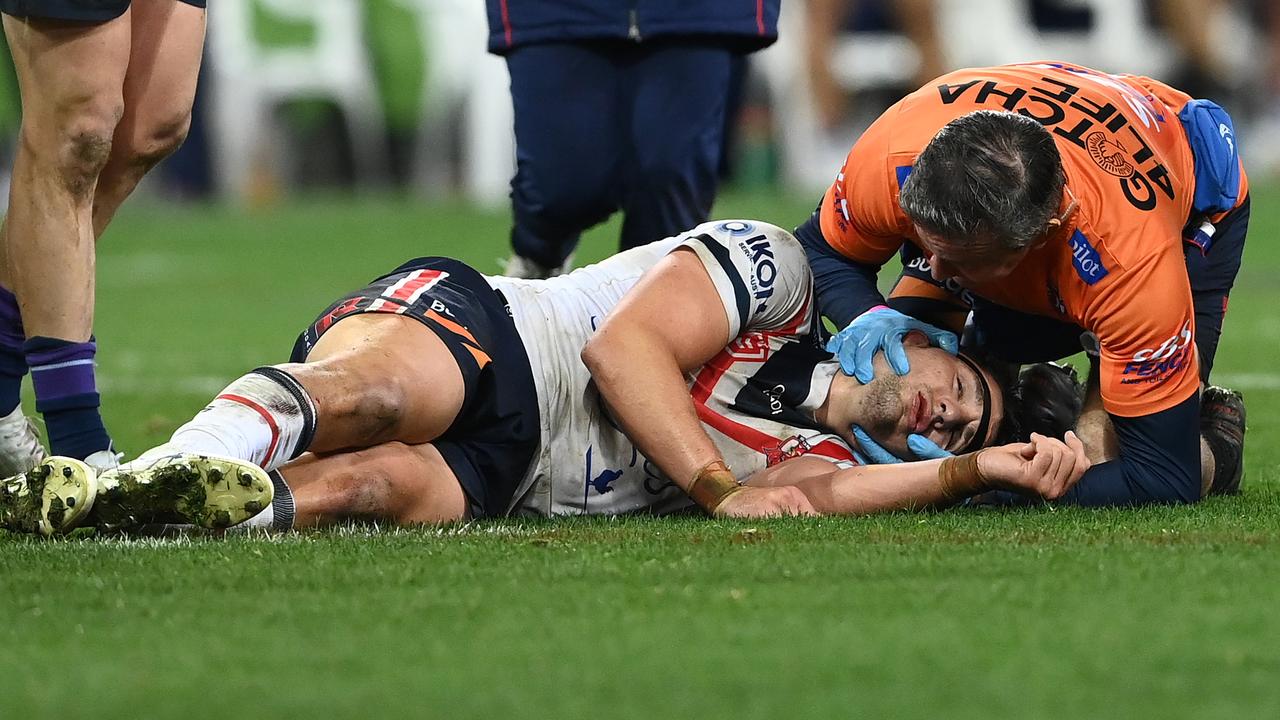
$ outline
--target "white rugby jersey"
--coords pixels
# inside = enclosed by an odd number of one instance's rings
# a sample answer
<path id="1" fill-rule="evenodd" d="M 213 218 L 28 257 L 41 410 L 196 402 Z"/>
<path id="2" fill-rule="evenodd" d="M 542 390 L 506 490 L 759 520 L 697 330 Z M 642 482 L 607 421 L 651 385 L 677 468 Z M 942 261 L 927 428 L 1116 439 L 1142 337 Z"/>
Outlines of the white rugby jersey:
<path id="1" fill-rule="evenodd" d="M 812 414 L 825 401 L 839 364 L 821 348 L 823 337 L 814 299 L 813 280 L 803 248 L 789 233 L 772 225 L 743 221 L 708 222 L 686 233 L 631 250 L 563 276 L 538 281 L 489 276 L 488 281 L 506 297 L 532 366 L 541 415 L 541 448 L 516 496 L 511 513 L 536 515 L 666 513 L 693 506 L 691 499 L 636 450 L 607 411 L 579 354 L 591 335 L 627 291 L 665 255 L 680 247 L 691 248 L 704 265 L 721 298 L 732 338 L 725 350 L 689 377 L 690 390 L 704 427 L 739 480 L 788 458 L 809 453 L 841 464 L 853 464 L 853 454 L 844 440 L 817 427 Z M 691 309 L 672 307 L 673 318 Z"/>

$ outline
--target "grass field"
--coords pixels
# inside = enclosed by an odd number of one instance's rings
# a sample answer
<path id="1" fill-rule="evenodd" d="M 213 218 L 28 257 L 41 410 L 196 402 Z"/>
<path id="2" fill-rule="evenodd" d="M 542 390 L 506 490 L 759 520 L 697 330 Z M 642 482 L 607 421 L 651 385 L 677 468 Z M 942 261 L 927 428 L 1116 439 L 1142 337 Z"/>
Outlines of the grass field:
<path id="1" fill-rule="evenodd" d="M 691 518 L 533 523 L 495 522 L 441 530 L 375 532 L 367 528 L 261 539 L 138 541 L 87 539 L 47 542 L 0 536 L 0 718 L 273 717 L 696 717 L 705 718 L 858 717 L 946 718 L 1031 717 L 1280 718 L 1280 372 L 1275 365 L 1280 342 L 1280 186 L 1254 190 L 1255 219 L 1215 372 L 1216 380 L 1245 390 L 1250 416 L 1245 493 L 1192 507 L 1094 512 L 1073 510 L 967 511 L 874 518 L 742 523 Z M 162 440 L 230 379 L 254 365 L 284 360 L 296 334 L 332 298 L 415 254 L 453 254 L 491 272 L 505 249 L 506 213 L 405 201 L 332 199 L 243 214 L 216 208 L 129 208 L 113 226 L 101 251 L 99 294 L 100 375 L 109 425 L 124 448 L 134 453 Z M 813 199 L 728 194 L 717 209 L 718 216 L 750 215 L 791 226 L 804 217 Z M 589 261 L 609 251 L 616 225 L 592 233 L 579 257 Z"/>

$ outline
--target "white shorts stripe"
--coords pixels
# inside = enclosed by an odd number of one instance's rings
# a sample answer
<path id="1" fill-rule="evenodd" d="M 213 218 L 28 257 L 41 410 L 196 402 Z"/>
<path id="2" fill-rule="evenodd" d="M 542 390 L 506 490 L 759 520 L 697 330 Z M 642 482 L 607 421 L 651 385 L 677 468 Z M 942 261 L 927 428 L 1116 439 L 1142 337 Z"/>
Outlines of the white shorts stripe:
<path id="1" fill-rule="evenodd" d="M 31 372 L 38 372 L 76 366 L 91 365 L 95 363 L 95 359 L 83 359 L 30 367 Z"/>
<path id="2" fill-rule="evenodd" d="M 426 270 L 419 269 L 411 272 L 387 288 L 381 295 L 384 297 L 392 297 L 397 291 L 410 282 L 420 277 Z"/>

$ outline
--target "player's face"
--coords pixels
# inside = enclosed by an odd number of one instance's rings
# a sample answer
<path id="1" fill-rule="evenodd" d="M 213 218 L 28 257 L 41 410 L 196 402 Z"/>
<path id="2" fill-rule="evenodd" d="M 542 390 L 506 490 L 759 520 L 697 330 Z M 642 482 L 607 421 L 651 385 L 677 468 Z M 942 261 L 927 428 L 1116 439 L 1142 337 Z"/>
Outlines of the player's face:
<path id="1" fill-rule="evenodd" d="M 909 457 L 905 438 L 911 434 L 921 434 L 949 452 L 958 453 L 969 448 L 979 428 L 984 408 L 991 402 L 991 412 L 981 445 L 985 446 L 991 442 L 1003 418 L 1003 401 L 994 378 L 983 371 L 987 387 L 992 388 L 994 397 L 989 397 L 977 373 L 970 365 L 941 349 L 929 347 L 923 335 L 911 332 L 904 341 L 911 370 L 901 378 L 892 372 L 881 354 L 875 358 L 876 376 L 870 386 L 862 410 L 865 430 L 881 445 L 900 457 Z"/>
<path id="2" fill-rule="evenodd" d="M 953 278 L 957 279 L 962 285 L 978 285 L 995 281 L 1008 276 L 1029 252 L 1029 247 L 1014 251 L 1001 248 L 993 241 L 978 241 L 963 245 L 952 242 L 917 225 L 916 230 L 920 246 L 928 260 L 933 278 L 941 282 Z"/>

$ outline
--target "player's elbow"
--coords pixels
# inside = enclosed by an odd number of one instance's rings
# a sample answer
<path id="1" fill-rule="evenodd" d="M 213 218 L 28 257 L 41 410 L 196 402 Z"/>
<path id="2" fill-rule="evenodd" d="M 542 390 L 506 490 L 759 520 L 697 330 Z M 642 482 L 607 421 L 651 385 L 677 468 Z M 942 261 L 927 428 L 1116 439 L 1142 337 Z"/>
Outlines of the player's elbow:
<path id="1" fill-rule="evenodd" d="M 602 367 L 606 356 L 610 352 L 606 342 L 601 342 L 600 335 L 594 336 L 585 344 L 580 353 L 580 359 L 594 377 L 598 369 Z"/>
<path id="2" fill-rule="evenodd" d="M 606 382 L 609 376 L 609 372 L 616 364 L 621 348 L 615 333 L 610 333 L 603 327 L 584 346 L 580 353 L 580 359 L 598 384 Z"/>

